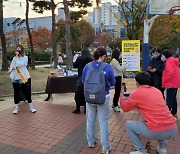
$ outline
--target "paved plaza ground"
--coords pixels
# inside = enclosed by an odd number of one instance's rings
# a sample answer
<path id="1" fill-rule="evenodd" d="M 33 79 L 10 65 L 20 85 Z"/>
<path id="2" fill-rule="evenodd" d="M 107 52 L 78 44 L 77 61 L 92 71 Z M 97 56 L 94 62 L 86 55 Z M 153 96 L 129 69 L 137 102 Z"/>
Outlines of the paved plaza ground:
<path id="1" fill-rule="evenodd" d="M 43 100 L 48 96 L 45 94 L 33 95 L 33 102 L 37 110 L 37 113 L 33 113 L 29 112 L 29 108 L 27 102 L 21 102 L 20 111 L 17 115 L 13 115 L 12 112 L 14 106 L 13 101 L 13 97 L 4 97 L 4 101 L 0 101 L 0 154 L 37 154 L 41 153 L 52 154 L 101 154 L 101 149 L 100 136 L 97 144 L 95 148 L 93 149 L 88 148 L 87 144 L 86 135 L 86 119 L 82 109 L 82 113 L 78 115 L 71 113 L 74 108 L 75 104 L 73 99 L 74 95 L 73 93 L 66 93 L 64 94 L 54 94 L 53 99 L 47 102 Z M 135 112 L 123 113 L 122 111 L 119 113 L 115 113 L 110 106 L 110 121 L 109 119 L 110 136 L 109 138 L 112 146 L 112 150 L 109 154 L 127 154 L 134 149 L 132 143 L 128 137 L 124 127 L 126 120 L 134 119 L 138 119 L 139 114 Z M 177 123 L 178 129 L 177 133 L 173 138 L 169 140 L 168 148 L 168 154 L 180 154 L 180 132 L 179 127 L 180 109 L 180 105 L 178 111 L 179 109 Z M 155 154 L 157 142 L 152 140 L 150 148 L 150 154 Z M 111 105 L 112 103 L 112 97 L 115 90 L 111 90 Z M 180 89 L 178 95 L 178 99 L 180 104 Z M 97 123 L 97 129 L 99 135 L 99 127 Z"/>

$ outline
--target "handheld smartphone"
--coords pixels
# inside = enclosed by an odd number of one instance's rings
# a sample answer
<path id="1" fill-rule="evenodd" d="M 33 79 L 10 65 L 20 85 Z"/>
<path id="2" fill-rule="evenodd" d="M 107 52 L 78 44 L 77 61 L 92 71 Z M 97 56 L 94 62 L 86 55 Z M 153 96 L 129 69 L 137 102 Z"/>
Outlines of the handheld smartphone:
<path id="1" fill-rule="evenodd" d="M 125 81 L 124 83 L 123 81 L 122 85 L 124 88 L 124 92 L 128 91 L 127 90 Z"/>
<path id="2" fill-rule="evenodd" d="M 127 91 L 126 84 L 124 81 L 122 84 L 124 88 L 124 96 L 127 97 L 131 94 Z"/>

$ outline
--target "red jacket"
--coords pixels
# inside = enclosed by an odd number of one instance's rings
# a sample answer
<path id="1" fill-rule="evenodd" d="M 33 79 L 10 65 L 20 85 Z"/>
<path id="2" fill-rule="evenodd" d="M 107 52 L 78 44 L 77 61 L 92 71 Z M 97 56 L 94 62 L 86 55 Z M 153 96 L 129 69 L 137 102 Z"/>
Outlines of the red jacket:
<path id="1" fill-rule="evenodd" d="M 163 71 L 162 80 L 162 87 L 169 88 L 180 88 L 180 75 L 179 60 L 178 58 L 170 57 L 165 61 L 165 70 Z"/>

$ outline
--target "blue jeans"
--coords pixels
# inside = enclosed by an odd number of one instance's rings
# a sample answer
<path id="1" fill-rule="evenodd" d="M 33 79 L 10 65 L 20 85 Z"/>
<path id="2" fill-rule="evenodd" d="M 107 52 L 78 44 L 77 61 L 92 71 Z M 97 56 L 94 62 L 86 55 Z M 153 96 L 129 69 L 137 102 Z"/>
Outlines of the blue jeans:
<path id="1" fill-rule="evenodd" d="M 16 83 L 23 84 L 23 83 L 21 79 L 17 79 L 17 80 L 12 79 L 12 83 Z"/>
<path id="2" fill-rule="evenodd" d="M 159 143 L 160 148 L 166 148 L 167 143 L 167 139 L 173 137 L 176 132 L 176 128 L 170 130 L 159 132 L 154 132 L 149 130 L 146 126 L 144 122 L 140 121 L 127 121 L 126 124 L 126 130 L 132 142 L 136 149 L 142 152 L 146 151 L 145 150 L 145 146 L 141 141 L 139 137 L 140 136 L 142 136 L 148 139 L 157 140 Z"/>
<path id="3" fill-rule="evenodd" d="M 89 146 L 90 145 L 94 145 L 94 144 L 97 139 L 97 134 L 95 126 L 96 116 L 97 114 L 100 125 L 101 139 L 102 149 L 105 150 L 109 150 L 111 147 L 108 139 L 109 135 L 108 121 L 109 119 L 109 105 L 110 95 L 109 93 L 106 97 L 105 103 L 101 105 L 97 105 L 86 103 L 86 110 L 87 126 L 86 133 Z"/>

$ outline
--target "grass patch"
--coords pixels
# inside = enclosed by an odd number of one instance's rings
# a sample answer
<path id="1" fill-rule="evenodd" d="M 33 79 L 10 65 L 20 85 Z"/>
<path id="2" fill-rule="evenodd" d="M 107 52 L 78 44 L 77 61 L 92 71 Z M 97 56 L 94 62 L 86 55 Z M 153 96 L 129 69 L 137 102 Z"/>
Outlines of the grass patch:
<path id="1" fill-rule="evenodd" d="M 32 85 L 32 92 L 40 92 L 45 91 L 47 80 L 47 78 L 50 73 L 50 69 L 48 68 L 37 68 L 34 70 L 29 69 L 30 77 L 31 75 Z M 9 72 L 1 71 L 0 72 L 0 99 L 2 95 L 3 96 L 13 95 L 13 89 L 10 77 L 9 78 L 10 73 Z"/>

